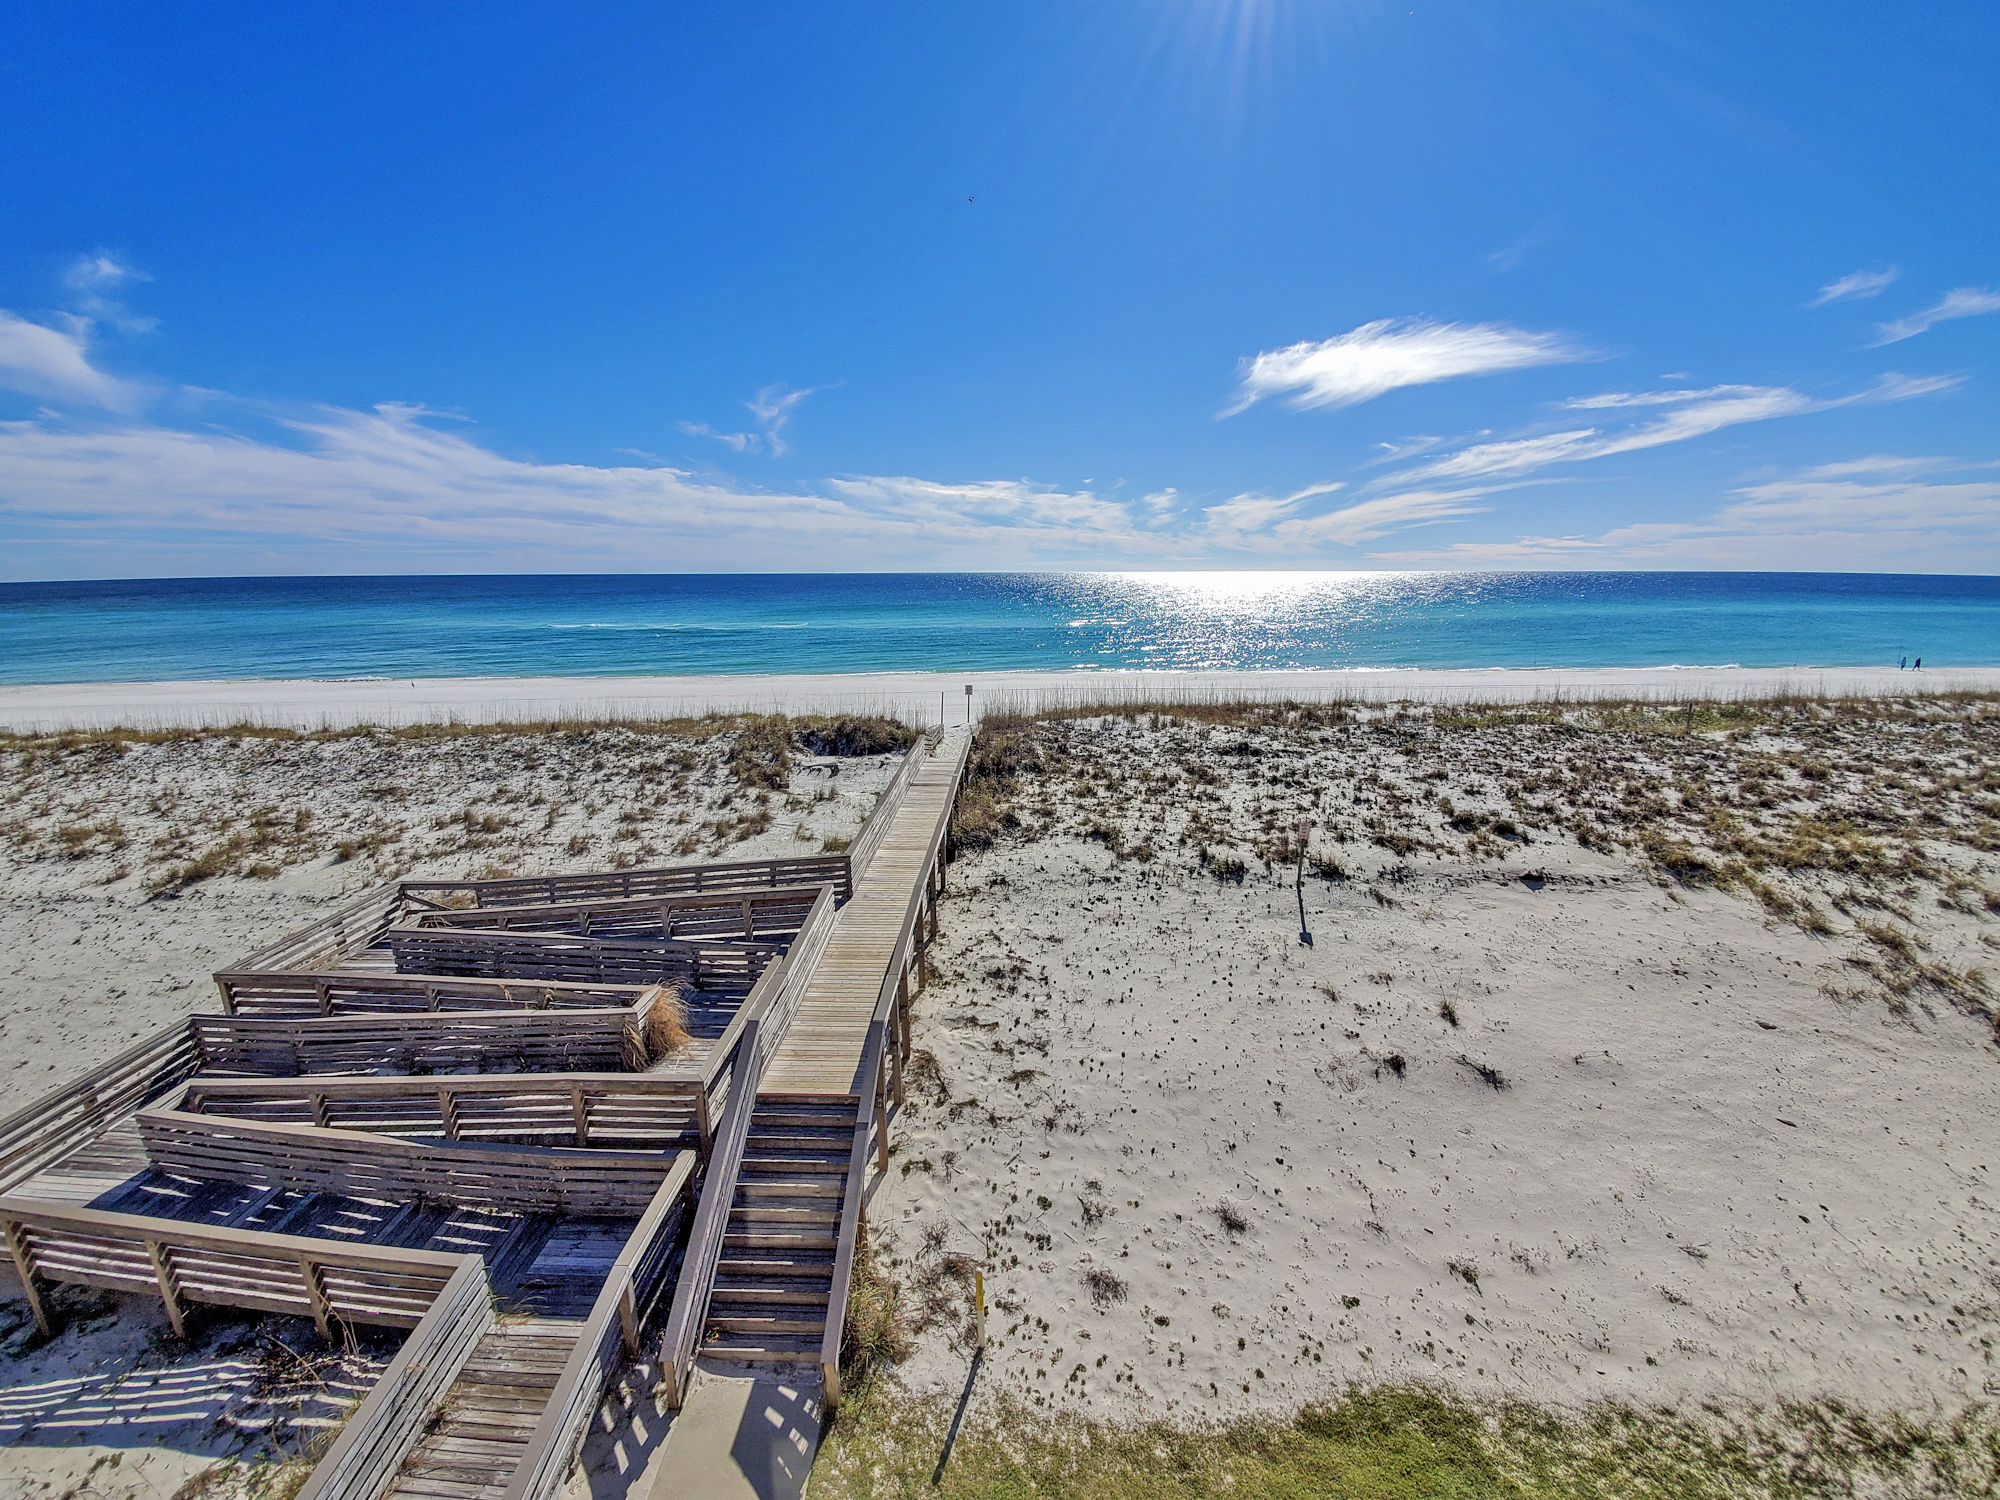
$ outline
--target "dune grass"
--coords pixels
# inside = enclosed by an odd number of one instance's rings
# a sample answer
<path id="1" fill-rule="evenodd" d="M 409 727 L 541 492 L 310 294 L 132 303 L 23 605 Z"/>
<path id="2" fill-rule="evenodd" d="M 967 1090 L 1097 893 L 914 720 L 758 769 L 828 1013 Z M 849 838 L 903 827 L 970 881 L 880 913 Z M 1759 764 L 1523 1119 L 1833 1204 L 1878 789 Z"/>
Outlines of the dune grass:
<path id="1" fill-rule="evenodd" d="M 1339 1497 L 1343 1500 L 1653 1500 L 1709 1500 L 1988 1495 L 2000 1484 L 2000 1423 L 1990 1407 L 1974 1406 L 1952 1417 L 1873 1417 L 1833 1402 L 1693 1415 L 1608 1406 L 1569 1420 L 1525 1404 L 1475 1406 L 1422 1386 L 1358 1389 L 1285 1419 L 1254 1419 L 1201 1427 L 1116 1427 L 992 1406 L 968 1419 L 940 1476 L 937 1466 L 955 1404 L 946 1398 L 907 1400 L 874 1380 L 844 1404 L 815 1464 L 812 1493 L 821 1500 L 932 1496 L 1003 1500 L 1027 1496 L 1106 1500 L 1193 1497 Z"/>

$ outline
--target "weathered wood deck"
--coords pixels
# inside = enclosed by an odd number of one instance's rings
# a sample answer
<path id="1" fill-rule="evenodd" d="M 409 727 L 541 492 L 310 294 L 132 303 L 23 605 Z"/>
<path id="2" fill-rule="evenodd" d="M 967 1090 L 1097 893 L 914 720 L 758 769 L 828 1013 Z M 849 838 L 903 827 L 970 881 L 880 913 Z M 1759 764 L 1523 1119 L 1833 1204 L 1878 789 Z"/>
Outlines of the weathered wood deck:
<path id="1" fill-rule="evenodd" d="M 853 896 L 838 913 L 831 938 L 807 986 L 798 1013 L 765 1071 L 759 1095 L 856 1095 L 870 1085 L 860 1077 L 863 1050 L 872 1015 L 896 949 L 914 889 L 930 875 L 930 856 L 939 822 L 950 813 L 964 762 L 955 740 L 918 767 L 882 843 L 855 884 Z"/>
<path id="2" fill-rule="evenodd" d="M 148 1158 L 136 1118 L 127 1118 L 15 1189 L 22 1197 L 49 1203 L 218 1228 L 297 1236 L 380 1248 L 481 1255 L 501 1305 L 547 1317 L 584 1317 L 637 1217 L 585 1218 L 411 1202 L 385 1202 L 179 1176 L 156 1169 Z"/>

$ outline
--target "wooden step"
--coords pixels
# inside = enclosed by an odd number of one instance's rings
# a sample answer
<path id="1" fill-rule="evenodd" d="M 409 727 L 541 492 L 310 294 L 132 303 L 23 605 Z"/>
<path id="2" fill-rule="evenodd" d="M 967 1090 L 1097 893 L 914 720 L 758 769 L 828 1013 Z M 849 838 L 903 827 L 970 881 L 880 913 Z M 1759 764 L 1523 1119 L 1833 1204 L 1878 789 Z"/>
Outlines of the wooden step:
<path id="1" fill-rule="evenodd" d="M 811 1152 L 817 1156 L 845 1156 L 854 1149 L 854 1129 L 846 1130 L 757 1130 L 744 1140 L 744 1156 L 769 1156 L 774 1152 Z"/>
<path id="2" fill-rule="evenodd" d="M 746 1155 L 739 1165 L 739 1176 L 766 1176 L 808 1172 L 839 1178 L 843 1184 L 849 1165 L 849 1154 L 843 1150 L 838 1156 L 795 1153 L 780 1155 Z"/>
<path id="3" fill-rule="evenodd" d="M 729 1278 L 740 1286 L 763 1280 L 783 1280 L 816 1281 L 829 1285 L 834 1267 L 832 1253 L 815 1250 L 799 1250 L 788 1256 L 764 1256 L 749 1252 L 725 1253 L 718 1261 L 717 1278 Z"/>
<path id="4" fill-rule="evenodd" d="M 830 1210 L 792 1206 L 768 1207 L 752 1204 L 732 1206 L 729 1223 L 731 1228 L 739 1230 L 746 1225 L 767 1227 L 790 1226 L 801 1228 L 836 1227 L 840 1216 L 838 1206 Z"/>
<path id="5" fill-rule="evenodd" d="M 824 1312 L 830 1298 L 830 1277 L 815 1280 L 787 1277 L 759 1277 L 755 1282 L 739 1284 L 734 1278 L 716 1278 L 711 1297 L 711 1310 L 721 1306 L 739 1306 L 751 1304 L 817 1306 Z"/>
<path id="6" fill-rule="evenodd" d="M 823 1336 L 786 1336 L 772 1335 L 761 1337 L 719 1333 L 703 1345 L 701 1352 L 745 1363 L 818 1363 Z"/>
<path id="7" fill-rule="evenodd" d="M 822 1335 L 825 1327 L 825 1316 L 784 1316 L 768 1310 L 749 1309 L 741 1312 L 726 1310 L 718 1315 L 712 1310 L 707 1327 L 712 1332 L 757 1336 L 759 1343 L 768 1343 L 772 1335 Z"/>
<path id="8" fill-rule="evenodd" d="M 725 1250 L 746 1250 L 763 1252 L 763 1258 L 781 1258 L 795 1251 L 830 1251 L 835 1248 L 836 1236 L 834 1231 L 814 1232 L 798 1229 L 747 1227 L 740 1232 L 733 1229 L 726 1231 L 723 1240 Z"/>
<path id="9" fill-rule="evenodd" d="M 832 1180 L 825 1174 L 810 1176 L 772 1176 L 738 1180 L 736 1202 L 794 1199 L 827 1200 L 837 1205 L 842 1201 L 844 1183 Z"/>

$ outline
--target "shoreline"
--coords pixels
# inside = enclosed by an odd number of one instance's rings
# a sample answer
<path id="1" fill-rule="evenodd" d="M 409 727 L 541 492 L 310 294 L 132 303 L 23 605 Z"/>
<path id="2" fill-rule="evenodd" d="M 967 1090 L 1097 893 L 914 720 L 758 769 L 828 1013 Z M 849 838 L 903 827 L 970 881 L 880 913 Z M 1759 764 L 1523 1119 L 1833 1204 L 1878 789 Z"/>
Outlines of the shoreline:
<path id="1" fill-rule="evenodd" d="M 517 723 L 698 717 L 708 712 L 879 713 L 919 723 L 958 722 L 969 712 L 1060 708 L 1084 703 L 1199 702 L 1228 699 L 1456 703 L 1517 703 L 1551 699 L 1736 700 L 1799 696 L 1866 697 L 2000 691 L 2000 666 L 1901 670 L 1891 667 L 1670 667 L 1420 669 L 1388 668 L 1240 671 L 1059 670 L 612 677 L 531 676 L 392 679 L 255 679 L 0 685 L 0 729 L 23 734 L 106 729 L 203 729 L 236 725 L 311 730 L 435 723 Z"/>

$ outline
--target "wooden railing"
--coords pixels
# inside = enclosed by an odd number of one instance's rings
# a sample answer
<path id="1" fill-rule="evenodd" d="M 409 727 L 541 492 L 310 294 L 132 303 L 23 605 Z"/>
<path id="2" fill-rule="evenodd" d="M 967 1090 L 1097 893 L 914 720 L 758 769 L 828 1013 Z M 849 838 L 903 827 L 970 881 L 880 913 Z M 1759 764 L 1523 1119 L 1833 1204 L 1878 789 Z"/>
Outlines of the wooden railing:
<path id="1" fill-rule="evenodd" d="M 460 899 L 481 908 L 623 899 L 671 894 L 733 891 L 794 885 L 835 884 L 838 900 L 844 903 L 851 891 L 848 858 L 842 853 L 729 863 L 470 881 L 433 880 L 401 882 L 400 892 L 413 907 L 452 908 Z"/>
<path id="2" fill-rule="evenodd" d="M 727 1064 L 727 1093 L 718 1101 L 711 1095 L 711 1110 L 720 1105 L 699 1203 L 673 1301 L 661 1339 L 662 1395 L 668 1407 L 679 1407 L 685 1394 L 736 1189 L 737 1178 L 763 1070 L 791 1022 L 834 927 L 833 892 L 829 887 L 816 904 L 787 957 L 779 983 L 751 997 L 711 1056 L 709 1077 L 713 1083 Z"/>
<path id="3" fill-rule="evenodd" d="M 912 891 L 868 1026 L 859 1075 L 862 1083 L 840 1221 L 821 1352 L 821 1365 L 827 1409 L 835 1408 L 841 1398 L 839 1365 L 854 1258 L 861 1230 L 868 1159 L 872 1146 L 884 1171 L 888 1166 L 888 1072 L 895 1071 L 898 1104 L 901 1100 L 901 1063 L 907 1051 L 909 974 L 922 936 L 923 919 L 936 894 L 931 883 L 934 870 L 940 877 L 958 782 L 962 782 L 969 752 L 969 734 L 957 743 L 953 794 L 945 799 L 921 866 L 922 878 Z"/>
<path id="4" fill-rule="evenodd" d="M 344 1245 L 322 1239 L 227 1229 L 50 1204 L 12 1195 L 0 1197 L 0 1228 L 35 1317 L 45 1334 L 54 1331 L 41 1292 L 46 1283 L 64 1282 L 162 1298 L 174 1332 L 182 1333 L 189 1304 L 221 1305 L 310 1317 L 329 1339 L 339 1323 L 411 1328 L 412 1332 L 301 1489 L 298 1500 L 377 1500 L 493 1318 L 489 1282 L 481 1257 Z"/>
<path id="5" fill-rule="evenodd" d="M 765 963 L 784 948 L 784 943 L 724 943 L 585 938 L 562 933 L 518 933 L 397 926 L 387 929 L 382 939 L 393 953 L 397 971 L 407 975 L 444 975 L 607 984 L 686 983 L 706 991 L 748 990 Z"/>
<path id="6" fill-rule="evenodd" d="M 0 1192 L 9 1192 L 75 1149 L 83 1140 L 191 1076 L 201 1064 L 198 1047 L 187 1021 L 178 1021 L 89 1072 L 0 1121 Z"/>
<path id="7" fill-rule="evenodd" d="M 339 1016 L 328 1018 L 193 1016 L 185 1022 L 204 1070 L 279 1077 L 392 1070 L 413 1074 L 451 1070 L 511 1071 L 639 1071 L 647 1066 L 646 1011 L 636 1006 L 611 1009 L 530 1011 L 482 1011 L 444 1014 Z"/>
<path id="8" fill-rule="evenodd" d="M 446 1257 L 460 1265 L 306 1481 L 295 1500 L 379 1500 L 493 1320 L 491 1296 L 483 1263 L 477 1255 Z"/>
<path id="9" fill-rule="evenodd" d="M 467 928 L 494 931 L 564 933 L 583 937 L 689 941 L 787 941 L 797 933 L 822 886 L 802 885 L 733 893 L 702 895 L 691 894 L 605 902 L 534 905 L 416 913 L 408 925 L 433 929 Z"/>
<path id="10" fill-rule="evenodd" d="M 189 1178 L 393 1202 L 423 1197 L 438 1202 L 519 1212 L 618 1217 L 640 1214 L 667 1172 L 667 1159 L 653 1154 L 414 1141 L 392 1136 L 283 1124 L 245 1122 L 168 1108 L 146 1108 L 137 1115 L 140 1136 L 150 1163 L 164 1172 Z"/>
<path id="11" fill-rule="evenodd" d="M 311 923 L 289 933 L 231 966 L 231 972 L 331 967 L 351 953 L 369 946 L 399 917 L 404 900 L 397 885 L 388 884 L 360 893 Z"/>
<path id="12" fill-rule="evenodd" d="M 887 834 L 918 766 L 926 760 L 934 747 L 934 743 L 928 736 L 910 747 L 888 785 L 878 797 L 876 804 L 850 844 L 847 855 L 850 862 L 852 881 L 859 882 Z"/>
<path id="13" fill-rule="evenodd" d="M 180 1109 L 216 1117 L 394 1135 L 551 1146 L 656 1151 L 694 1145 L 705 1155 L 709 1136 L 708 1093 L 696 1078 L 616 1073 L 555 1073 L 518 1075 L 232 1080 L 197 1077 L 180 1093 Z"/>
<path id="14" fill-rule="evenodd" d="M 820 1359 L 825 1406 L 831 1412 L 841 1400 L 840 1365 L 845 1319 L 862 1222 L 869 1152 L 879 1142 L 886 1171 L 887 1111 L 883 1106 L 883 1059 L 886 1037 L 886 1020 L 878 1003 L 877 1014 L 871 1020 L 863 1050 L 861 1077 L 865 1082 L 858 1105 L 837 1235 Z"/>
<path id="15" fill-rule="evenodd" d="M 326 1332 L 333 1322 L 415 1327 L 460 1267 L 463 1257 L 339 1244 L 322 1239 L 236 1230 L 51 1204 L 16 1195 L 0 1196 L 0 1225 L 39 1322 L 48 1327 L 38 1288 L 39 1282 L 58 1281 L 162 1297 L 175 1330 L 181 1329 L 185 1303 L 206 1303 L 311 1317 Z"/>
<path id="16" fill-rule="evenodd" d="M 214 975 L 227 1015 L 333 1015 L 354 1012 L 404 1012 L 594 1008 L 632 1005 L 647 985 L 609 985 L 428 975 L 405 975 L 336 970 L 225 970 Z"/>
<path id="17" fill-rule="evenodd" d="M 556 1500 L 585 1438 L 591 1420 L 622 1358 L 639 1353 L 641 1330 L 667 1281 L 673 1252 L 688 1217 L 694 1162 L 692 1154 L 683 1152 L 659 1188 L 612 1267 L 528 1445 L 528 1452 L 511 1477 L 503 1500 Z"/>

